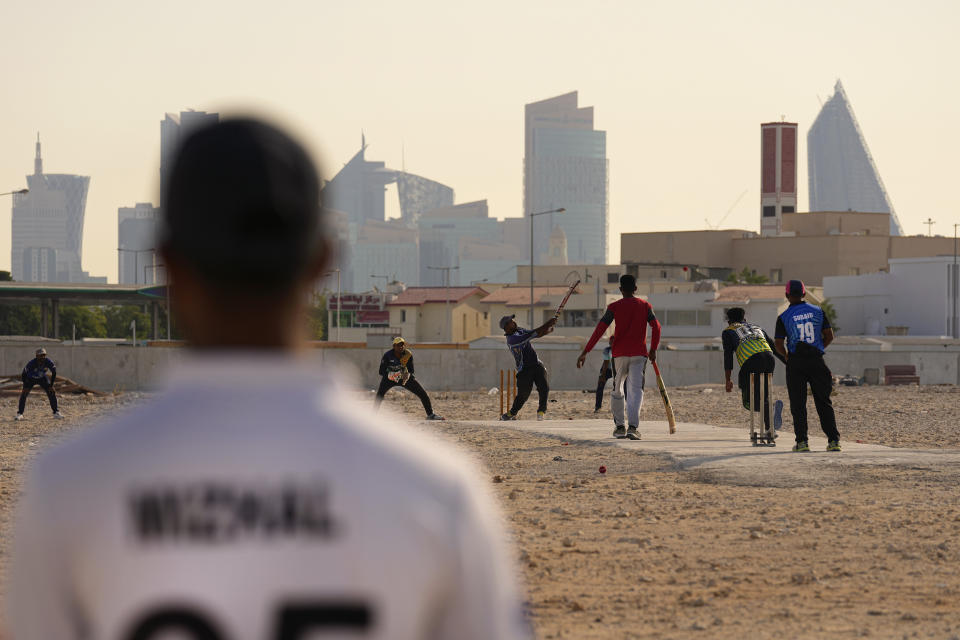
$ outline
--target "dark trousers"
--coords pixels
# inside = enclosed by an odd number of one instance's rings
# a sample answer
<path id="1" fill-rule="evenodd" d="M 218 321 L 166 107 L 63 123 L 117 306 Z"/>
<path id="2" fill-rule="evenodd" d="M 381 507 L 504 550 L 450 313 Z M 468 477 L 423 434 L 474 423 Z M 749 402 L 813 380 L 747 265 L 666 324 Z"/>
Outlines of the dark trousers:
<path id="1" fill-rule="evenodd" d="M 796 440 L 798 442 L 806 441 L 808 429 L 807 420 L 807 385 L 809 384 L 820 421 L 821 427 L 829 440 L 839 440 L 839 434 L 836 424 L 835 414 L 830 397 L 832 389 L 832 375 L 821 355 L 791 354 L 786 367 L 786 379 Z"/>
<path id="2" fill-rule="evenodd" d="M 23 382 L 22 391 L 19 398 L 18 410 L 18 414 L 23 414 L 27 398 L 30 392 L 35 385 L 40 385 L 47 394 L 52 411 L 57 413 L 58 409 L 57 398 L 52 385 L 45 377 L 38 381 L 26 379 Z"/>
<path id="3" fill-rule="evenodd" d="M 399 386 L 408 390 L 415 394 L 420 400 L 427 415 L 429 416 L 433 414 L 432 405 L 427 393 L 414 377 L 411 374 L 405 385 L 389 380 L 385 375 L 381 380 L 375 399 L 375 407 L 379 407 L 386 392 L 394 387 Z"/>
<path id="4" fill-rule="evenodd" d="M 606 382 L 615 376 L 610 366 L 599 375 L 598 381 L 598 385 L 596 389 L 595 410 L 599 410 L 601 408 Z"/>
<path id="5" fill-rule="evenodd" d="M 616 372 L 615 368 L 612 364 L 606 368 L 605 372 L 601 372 L 598 379 L 598 385 L 596 391 L 595 410 L 599 410 L 602 406 L 602 401 L 606 383 L 610 379 L 615 378 Z"/>
<path id="6" fill-rule="evenodd" d="M 516 377 L 517 391 L 510 414 L 517 415 L 530 395 L 534 385 L 536 385 L 539 399 L 538 406 L 538 412 L 545 412 L 547 408 L 549 386 L 546 376 L 546 371 L 541 362 L 533 366 L 527 365 L 522 371 L 518 372 Z"/>
<path id="7" fill-rule="evenodd" d="M 743 407 L 748 410 L 750 406 L 749 391 L 749 376 L 754 373 L 759 374 L 773 373 L 775 368 L 775 358 L 771 352 L 762 352 L 753 355 L 746 360 L 741 367 L 738 376 L 738 386 L 741 391 Z M 764 377 L 760 374 L 759 379 L 755 381 L 753 410 L 759 413 L 761 405 L 760 395 Z M 763 414 L 765 428 L 770 429 L 769 418 L 770 414 L 769 405 L 770 397 L 768 388 L 763 400 L 764 409 Z"/>

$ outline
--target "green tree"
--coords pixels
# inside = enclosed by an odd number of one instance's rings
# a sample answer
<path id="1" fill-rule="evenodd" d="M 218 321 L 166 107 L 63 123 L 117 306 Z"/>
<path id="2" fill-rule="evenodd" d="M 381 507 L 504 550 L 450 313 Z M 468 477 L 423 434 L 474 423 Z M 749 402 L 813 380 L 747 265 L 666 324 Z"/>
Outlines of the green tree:
<path id="1" fill-rule="evenodd" d="M 13 281 L 12 276 L 10 271 L 6 271 L 0 270 L 0 281 Z"/>
<path id="2" fill-rule="evenodd" d="M 829 300 L 830 299 L 825 299 L 821 302 L 820 306 L 823 311 L 825 316 L 829 322 L 835 334 L 839 333 L 839 327 L 837 324 L 837 312 L 835 308 Z"/>
<path id="3" fill-rule="evenodd" d="M 40 321 L 41 315 L 39 305 L 21 304 L 0 304 L 0 335 L 13 335 L 36 336 L 40 334 Z"/>
<path id="4" fill-rule="evenodd" d="M 328 297 L 324 294 L 314 294 L 311 304 L 308 309 L 307 315 L 308 333 L 308 338 L 315 340 L 328 340 L 327 313 L 327 305 Z"/>
<path id="5" fill-rule="evenodd" d="M 734 272 L 727 276 L 725 282 L 729 284 L 765 284 L 769 282 L 769 277 L 762 275 L 758 275 L 755 270 L 752 270 L 748 267 L 744 267 L 743 270 L 738 273 Z"/>
<path id="6" fill-rule="evenodd" d="M 59 339 L 72 339 L 74 327 L 76 330 L 76 339 L 107 337 L 106 320 L 103 308 L 91 306 L 70 305 L 61 307 L 59 313 Z"/>
<path id="7" fill-rule="evenodd" d="M 131 322 L 136 320 L 136 331 L 138 341 L 152 335 L 152 323 L 150 315 L 144 312 L 140 306 L 134 305 L 124 305 L 120 306 L 109 306 L 104 309 L 107 336 L 113 338 L 132 338 Z"/>

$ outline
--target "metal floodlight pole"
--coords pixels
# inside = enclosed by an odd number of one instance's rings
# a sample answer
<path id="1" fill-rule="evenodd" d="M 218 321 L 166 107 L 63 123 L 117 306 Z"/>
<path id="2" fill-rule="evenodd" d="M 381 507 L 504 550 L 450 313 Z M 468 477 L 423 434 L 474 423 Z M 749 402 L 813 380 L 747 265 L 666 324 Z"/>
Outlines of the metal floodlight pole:
<path id="1" fill-rule="evenodd" d="M 530 294 L 529 317 L 530 329 L 534 329 L 534 230 L 533 217 L 540 215 L 565 212 L 565 208 L 562 207 L 545 211 L 529 213 L 530 223 L 530 279 Z"/>

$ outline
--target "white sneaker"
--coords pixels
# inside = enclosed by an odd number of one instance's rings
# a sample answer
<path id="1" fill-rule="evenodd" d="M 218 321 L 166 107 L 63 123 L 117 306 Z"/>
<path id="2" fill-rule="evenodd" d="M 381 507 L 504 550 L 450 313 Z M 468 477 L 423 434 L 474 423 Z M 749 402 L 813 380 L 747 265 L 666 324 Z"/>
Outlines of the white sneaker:
<path id="1" fill-rule="evenodd" d="M 65 417 L 58 411 L 53 413 L 53 417 L 56 419 L 62 419 Z"/>
<path id="2" fill-rule="evenodd" d="M 16 421 L 20 421 L 24 419 L 24 418 L 23 414 L 19 413 L 17 413 L 15 419 Z"/>
<path id="3" fill-rule="evenodd" d="M 538 410 L 537 417 L 537 421 L 544 421 L 545 419 L 545 412 L 539 411 Z"/>

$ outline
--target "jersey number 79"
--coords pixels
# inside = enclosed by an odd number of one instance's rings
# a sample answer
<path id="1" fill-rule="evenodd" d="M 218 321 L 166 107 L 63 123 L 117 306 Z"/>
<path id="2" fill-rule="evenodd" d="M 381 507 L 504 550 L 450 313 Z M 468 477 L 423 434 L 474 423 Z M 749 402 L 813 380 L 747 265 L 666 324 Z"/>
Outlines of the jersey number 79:
<path id="1" fill-rule="evenodd" d="M 816 341 L 816 339 L 813 322 L 808 322 L 796 324 L 798 335 L 798 341 L 802 341 L 813 345 Z"/>

